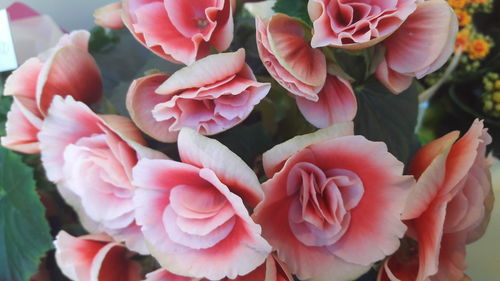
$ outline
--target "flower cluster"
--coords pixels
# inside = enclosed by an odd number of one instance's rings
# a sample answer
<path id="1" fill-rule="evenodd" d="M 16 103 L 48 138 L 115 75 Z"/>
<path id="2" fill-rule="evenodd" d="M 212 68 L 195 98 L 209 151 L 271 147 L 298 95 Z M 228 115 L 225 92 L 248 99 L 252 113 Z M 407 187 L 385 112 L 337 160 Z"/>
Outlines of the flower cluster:
<path id="1" fill-rule="evenodd" d="M 500 75 L 497 73 L 488 73 L 483 79 L 484 92 L 483 97 L 484 106 L 483 109 L 486 113 L 494 117 L 500 117 Z"/>
<path id="2" fill-rule="evenodd" d="M 209 137 L 230 129 L 245 121 L 272 88 L 271 83 L 260 82 L 247 62 L 245 49 L 230 50 L 234 29 L 233 17 L 236 13 L 236 1 L 224 0 L 126 0 L 96 10 L 96 22 L 110 28 L 127 28 L 139 42 L 161 58 L 184 66 L 173 74 L 155 73 L 133 80 L 126 95 L 126 105 L 131 117 L 95 113 L 89 106 L 101 98 L 102 88 L 99 70 L 87 51 L 88 33 L 75 32 L 65 36 L 55 48 L 42 56 L 28 61 L 10 76 L 5 91 L 15 99 L 8 117 L 7 134 L 1 144 L 22 153 L 40 153 L 47 178 L 55 184 L 61 196 L 75 211 L 89 235 L 74 237 L 62 230 L 55 239 L 56 260 L 63 273 L 72 280 L 141 280 L 141 266 L 131 258 L 138 254 L 153 257 L 158 265 L 145 275 L 146 281 L 198 280 L 291 281 L 296 277 L 307 281 L 354 280 L 369 271 L 375 263 L 383 262 L 378 280 L 463 280 L 465 245 L 479 238 L 485 230 L 491 201 L 491 187 L 485 153 L 490 138 L 481 121 L 476 121 L 462 138 L 453 132 L 423 147 L 414 157 L 405 176 L 405 164 L 390 153 L 386 144 L 355 133 L 353 120 L 357 113 L 357 100 L 349 78 L 335 59 L 334 50 L 371 53 L 372 74 L 390 91 L 397 94 L 408 88 L 415 77 L 421 78 L 441 67 L 452 53 L 458 25 L 455 13 L 444 0 L 347 1 L 337 0 L 308 0 L 307 10 L 311 25 L 293 16 L 268 10 L 262 14 L 253 6 L 246 4 L 255 14 L 256 45 L 261 62 L 272 78 L 292 96 L 305 119 L 320 129 L 277 144 L 262 155 L 259 167 L 255 170 L 221 142 Z M 153 142 L 176 143 L 178 154 L 167 155 L 148 146 Z"/>

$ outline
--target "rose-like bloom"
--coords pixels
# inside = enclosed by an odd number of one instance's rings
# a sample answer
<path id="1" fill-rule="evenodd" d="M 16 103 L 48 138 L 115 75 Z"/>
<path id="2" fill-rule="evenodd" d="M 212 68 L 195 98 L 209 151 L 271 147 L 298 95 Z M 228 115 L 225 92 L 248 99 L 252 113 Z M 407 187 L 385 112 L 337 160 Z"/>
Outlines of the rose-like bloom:
<path id="1" fill-rule="evenodd" d="M 352 121 L 356 115 L 357 111 L 357 103 L 355 95 L 350 83 L 342 78 L 332 75 L 328 75 L 323 88 L 318 94 L 318 101 L 313 101 L 300 97 L 296 97 L 296 101 L 299 109 L 307 121 L 319 128 L 324 128 L 339 123 Z"/>
<path id="2" fill-rule="evenodd" d="M 102 97 L 102 84 L 99 70 L 93 58 L 87 51 L 88 42 L 90 34 L 86 31 L 76 31 L 68 35 L 63 36 L 55 47 L 38 57 L 29 59 L 8 77 L 5 84 L 4 95 L 13 96 L 14 101 L 7 116 L 6 129 L 7 136 L 1 138 L 1 143 L 4 147 L 24 153 L 40 153 L 37 135 L 54 95 L 72 95 L 75 99 L 88 103 L 95 103 Z"/>
<path id="3" fill-rule="evenodd" d="M 400 217 L 409 188 L 414 183 L 413 176 L 402 176 L 404 165 L 388 152 L 385 143 L 369 141 L 362 136 L 353 136 L 353 123 L 338 124 L 309 135 L 299 136 L 275 147 L 263 155 L 264 170 L 270 179 L 263 184 L 265 199 L 256 208 L 253 217 L 262 227 L 263 235 L 278 252 L 278 257 L 288 265 L 292 273 L 297 275 L 301 280 L 326 281 L 354 280 L 368 270 L 373 263 L 396 251 L 400 244 L 399 239 L 404 235 L 406 228 Z"/>
<path id="4" fill-rule="evenodd" d="M 274 255 L 269 255 L 266 260 L 266 262 L 250 273 L 244 276 L 240 276 L 235 279 L 231 279 L 225 278 L 218 281 L 292 281 L 294 280 L 290 274 L 287 270 L 286 266 L 279 261 L 277 259 Z M 163 269 L 159 269 L 146 275 L 146 281 L 211 281 L 207 279 L 194 279 L 190 277 L 187 277 L 176 275 L 168 271 Z"/>
<path id="5" fill-rule="evenodd" d="M 198 131 L 204 135 L 213 135 L 231 128 L 246 119 L 256 105 L 266 96 L 270 89 L 270 84 L 257 82 L 250 67 L 245 63 L 245 51 L 241 49 L 236 52 L 212 55 L 196 62 L 176 72 L 170 77 L 158 74 L 139 79 L 133 83 L 127 95 L 127 107 L 133 120 L 147 134 L 158 140 L 166 142 L 175 142 L 181 128 L 188 127 Z"/>
<path id="6" fill-rule="evenodd" d="M 443 66 L 453 52 L 456 36 L 458 32 L 458 21 L 454 12 L 444 0 L 429 0 L 418 3 L 416 11 L 408 17 L 408 18 L 398 30 L 383 42 L 385 49 L 385 56 L 376 71 L 376 76 L 388 89 L 397 94 L 405 90 L 411 85 L 413 77 L 420 79 L 426 75 L 435 71 Z"/>
<path id="7" fill-rule="evenodd" d="M 129 259 L 131 255 L 124 246 L 118 243 L 114 242 L 112 238 L 103 234 L 94 234 L 78 237 L 74 237 L 61 230 L 54 241 L 56 251 L 55 255 L 57 263 L 63 274 L 72 280 L 77 281 L 137 281 L 141 280 L 141 268 L 139 264 Z"/>
<path id="8" fill-rule="evenodd" d="M 122 20 L 122 2 L 116 2 L 104 6 L 100 8 L 95 10 L 94 14 L 94 18 L 95 24 L 106 28 L 113 29 L 121 29 L 125 27 Z"/>
<path id="9" fill-rule="evenodd" d="M 133 170 L 134 184 L 139 187 L 136 191 L 134 198 L 137 222 L 142 228 L 149 250 L 163 268 L 176 275 L 217 280 L 227 277 L 233 279 L 240 275 L 248 274 L 264 262 L 271 249 L 270 245 L 261 237 L 261 227 L 253 222 L 245 206 L 253 207 L 262 199 L 263 193 L 256 175 L 239 157 L 217 141 L 209 139 L 188 128 L 183 128 L 179 136 L 178 144 L 181 162 L 166 160 L 158 160 L 142 159 Z"/>
<path id="10" fill-rule="evenodd" d="M 112 236 L 118 241 L 125 241 L 129 248 L 140 253 L 147 253 L 146 247 L 139 228 L 135 223 L 134 215 L 133 198 L 135 188 L 131 183 L 132 169 L 140 159 L 146 157 L 153 158 L 164 157 L 161 153 L 150 150 L 143 146 L 145 143 L 139 131 L 130 120 L 120 116 L 108 115 L 99 116 L 94 113 L 83 103 L 74 101 L 70 96 L 65 99 L 57 96 L 53 101 L 39 135 L 42 162 L 47 174 L 48 179 L 56 183 L 59 191 L 68 204 L 76 210 L 83 225 L 92 233 L 105 232 Z"/>
<path id="11" fill-rule="evenodd" d="M 318 101 L 318 92 L 322 89 L 325 82 L 327 72 L 325 55 L 318 49 L 314 49 L 310 47 L 309 42 L 305 40 L 305 32 L 303 24 L 298 20 L 283 14 L 276 14 L 268 19 L 261 19 L 256 16 L 257 44 L 260 57 L 264 65 L 268 71 L 275 80 L 292 94 L 313 101 Z"/>
<path id="12" fill-rule="evenodd" d="M 176 63 L 191 64 L 196 60 L 209 55 L 211 46 L 221 53 L 229 47 L 233 37 L 233 21 L 231 0 L 214 0 L 202 1 L 180 0 L 123 0 L 123 18 L 125 24 L 138 41 L 155 53 L 163 58 Z"/>
<path id="13" fill-rule="evenodd" d="M 309 15 L 313 23 L 314 31 L 311 44 L 314 47 L 333 46 L 348 49 L 360 49 L 370 47 L 381 41 L 397 30 L 410 14 L 414 12 L 416 7 L 415 0 L 396 0 L 392 1 L 382 0 L 354 1 L 338 0 L 309 0 L 308 5 L 308 9 Z"/>
<path id="14" fill-rule="evenodd" d="M 409 227 L 409 236 L 417 241 L 410 240 L 410 250 L 403 249 L 385 262 L 378 280 L 407 281 L 441 280 L 458 281 L 463 279 L 466 266 L 465 259 L 465 246 L 481 237 L 486 228 L 493 201 L 492 190 L 488 161 L 485 157 L 486 147 L 492 140 L 481 122 L 476 120 L 466 134 L 460 140 L 458 131 L 452 132 L 424 146 L 416 155 L 412 161 L 410 171 L 417 179 L 417 184 L 412 188 L 402 215 Z"/>

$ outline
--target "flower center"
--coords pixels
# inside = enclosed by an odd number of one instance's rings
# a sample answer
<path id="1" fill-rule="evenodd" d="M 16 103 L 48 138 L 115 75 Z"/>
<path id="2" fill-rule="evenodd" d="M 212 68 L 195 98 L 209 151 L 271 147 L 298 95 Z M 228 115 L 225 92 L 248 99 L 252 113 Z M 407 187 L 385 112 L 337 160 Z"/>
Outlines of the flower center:
<path id="1" fill-rule="evenodd" d="M 333 169 L 325 172 L 315 165 L 311 163 L 298 163 L 289 173 L 287 184 L 287 189 L 288 195 L 294 198 L 289 210 L 289 224 L 293 233 L 299 241 L 309 246 L 320 246 L 331 245 L 341 238 L 348 228 L 350 221 L 350 215 L 349 211 L 357 206 L 363 196 L 364 190 L 362 183 L 359 177 L 351 171 L 340 169 Z"/>

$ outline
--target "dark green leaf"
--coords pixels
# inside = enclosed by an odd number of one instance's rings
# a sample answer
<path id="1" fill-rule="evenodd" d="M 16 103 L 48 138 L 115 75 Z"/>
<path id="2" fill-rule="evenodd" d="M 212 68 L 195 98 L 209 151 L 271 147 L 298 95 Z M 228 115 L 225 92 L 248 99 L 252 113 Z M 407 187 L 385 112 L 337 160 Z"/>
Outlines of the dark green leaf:
<path id="1" fill-rule="evenodd" d="M 309 17 L 307 7 L 307 1 L 303 0 L 277 0 L 275 6 L 274 4 L 273 10 L 278 13 L 282 13 L 292 17 L 298 18 L 310 26 L 312 26 L 312 23 Z"/>
<path id="2" fill-rule="evenodd" d="M 402 162 L 407 163 L 411 155 L 412 148 L 414 145 L 415 127 L 417 122 L 418 108 L 418 93 L 414 83 L 409 89 L 398 95 L 390 93 L 379 81 L 372 77 L 362 88 L 357 89 L 358 109 L 358 113 L 355 119 L 355 133 L 360 134 L 373 141 L 382 141 L 386 143 L 390 152 L 396 156 Z"/>
<path id="3" fill-rule="evenodd" d="M 52 238 L 50 234 L 48 224 L 44 216 L 45 210 L 35 190 L 35 182 L 33 179 L 33 171 L 23 163 L 19 156 L 3 148 L 0 148 L 0 280 L 19 281 L 25 281 L 36 272 L 41 257 L 45 256 L 45 252 L 52 248 Z"/>
<path id="4" fill-rule="evenodd" d="M 7 118 L 7 114 L 10 109 L 11 104 L 12 102 L 12 98 L 10 97 L 3 96 L 4 85 L 5 81 L 3 73 L 1 76 L 0 74 L 0 136 L 4 136 L 6 134 L 5 131 L 5 123 Z"/>
<path id="5" fill-rule="evenodd" d="M 118 36 L 116 31 L 111 30 L 107 30 L 99 26 L 97 26 L 91 30 L 91 36 L 89 42 L 89 52 L 92 53 L 102 52 L 108 50 L 120 41 L 120 37 Z"/>

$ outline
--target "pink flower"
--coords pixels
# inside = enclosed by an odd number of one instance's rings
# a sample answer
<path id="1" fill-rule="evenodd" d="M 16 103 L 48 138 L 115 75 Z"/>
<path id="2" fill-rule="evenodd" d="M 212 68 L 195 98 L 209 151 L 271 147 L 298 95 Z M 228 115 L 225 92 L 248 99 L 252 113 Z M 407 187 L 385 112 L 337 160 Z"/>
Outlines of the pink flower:
<path id="1" fill-rule="evenodd" d="M 322 88 L 325 82 L 327 72 L 325 55 L 318 49 L 314 49 L 309 46 L 309 42 L 305 40 L 305 32 L 304 27 L 300 21 L 283 14 L 276 14 L 270 18 L 262 20 L 256 16 L 257 41 L 257 45 L 260 57 L 264 65 L 273 78 L 292 94 L 313 101 L 317 101 L 319 92 Z"/>
<path id="2" fill-rule="evenodd" d="M 271 251 L 271 247 L 261 236 L 261 227 L 252 221 L 245 205 L 253 207 L 264 197 L 257 176 L 241 159 L 220 143 L 202 136 L 190 129 L 184 127 L 179 135 L 178 146 L 182 162 L 142 159 L 133 170 L 134 184 L 139 187 L 136 191 L 134 198 L 137 222 L 142 228 L 149 250 L 163 268 L 176 275 L 217 280 L 227 277 L 233 279 L 240 275 L 246 275 L 262 264 Z"/>
<path id="3" fill-rule="evenodd" d="M 296 97 L 296 101 L 299 109 L 307 121 L 319 128 L 324 128 L 339 123 L 352 121 L 356 115 L 357 111 L 357 103 L 356 98 L 350 83 L 342 78 L 332 75 L 328 75 L 323 88 L 318 94 L 318 101 L 313 101 L 300 97 Z"/>
<path id="4" fill-rule="evenodd" d="M 273 255 L 269 255 L 266 260 L 266 262 L 250 273 L 244 276 L 240 276 L 235 279 L 231 279 L 225 278 L 219 281 L 288 281 L 292 281 L 294 280 L 288 272 L 286 267 Z M 194 279 L 190 277 L 187 277 L 176 275 L 168 271 L 163 269 L 159 269 L 146 275 L 146 281 L 210 281 L 207 279 Z"/>
<path id="5" fill-rule="evenodd" d="M 435 280 L 459 281 L 463 279 L 466 266 L 465 259 L 465 246 L 481 237 L 486 228 L 493 201 L 491 179 L 489 172 L 489 164 L 485 157 L 486 147 L 492 140 L 481 122 L 476 120 L 466 134 L 460 140 L 458 131 L 452 132 L 424 146 L 417 154 L 411 164 L 410 171 L 417 179 L 417 183 L 410 192 L 403 215 L 409 227 L 409 236 L 417 242 L 410 240 L 414 249 L 407 250 L 403 249 L 386 262 L 379 276 L 379 280 L 410 280 L 414 281 Z"/>
<path id="6" fill-rule="evenodd" d="M 149 135 L 160 141 L 169 142 L 175 142 L 181 128 L 188 127 L 196 130 L 204 135 L 213 135 L 234 127 L 248 117 L 254 107 L 266 96 L 270 89 L 270 83 L 258 83 L 250 68 L 245 62 L 245 51 L 241 49 L 236 52 L 212 55 L 196 62 L 178 71 L 171 76 L 157 74 L 136 80 L 132 85 L 127 96 L 127 106 L 134 122 Z"/>
<path id="7" fill-rule="evenodd" d="M 167 60 L 178 63 L 191 64 L 196 60 L 206 56 L 210 53 L 210 48 L 213 47 L 221 53 L 229 47 L 233 37 L 233 22 L 231 0 L 213 0 L 201 1 L 179 0 L 174 1 L 158 0 L 123 0 L 124 22 L 137 40 L 156 54 Z"/>
<path id="8" fill-rule="evenodd" d="M 99 281 L 103 280 L 110 281 L 137 281 L 141 280 L 141 269 L 139 264 L 128 259 L 131 255 L 124 246 L 113 241 L 111 237 L 101 234 L 95 234 L 78 237 L 74 237 L 61 230 L 54 241 L 56 252 L 55 256 L 58 266 L 65 275 L 72 280 L 77 281 Z"/>
<path id="9" fill-rule="evenodd" d="M 99 70 L 94 60 L 87 50 L 88 41 L 90 34 L 86 31 L 76 31 L 62 37 L 54 48 L 42 54 L 37 58 L 32 58 L 28 60 L 9 76 L 5 84 L 4 95 L 13 96 L 14 101 L 7 117 L 6 128 L 7 135 L 1 138 L 1 143 L 4 147 L 24 153 L 40 153 L 37 135 L 54 95 L 72 95 L 75 99 L 88 103 L 95 103 L 102 97 L 102 84 Z"/>
<path id="10" fill-rule="evenodd" d="M 391 1 L 383 0 L 354 1 L 336 0 L 309 0 L 308 7 L 308 11 L 314 27 L 314 32 L 311 44 L 314 48 L 318 47 L 331 46 L 348 49 L 360 49 L 372 46 L 383 40 L 388 36 L 397 30 L 400 26 L 416 8 L 415 4 L 416 0 L 395 0 Z"/>
<path id="11" fill-rule="evenodd" d="M 106 28 L 113 29 L 121 29 L 125 27 L 122 20 L 122 2 L 116 2 L 104 6 L 95 10 L 94 14 L 94 18 L 95 24 Z"/>
<path id="12" fill-rule="evenodd" d="M 442 0 L 430 0 L 418 2 L 416 11 L 408 17 L 408 18 L 398 30 L 384 41 L 383 44 L 386 50 L 384 59 L 377 69 L 376 74 L 377 78 L 390 90 L 395 93 L 400 93 L 410 86 L 414 77 L 419 79 L 430 73 L 435 71 L 443 66 L 453 52 L 457 31 L 458 33 L 458 21 L 456 15 L 446 1 Z"/>
<path id="13" fill-rule="evenodd" d="M 354 280 L 368 270 L 373 263 L 396 251 L 400 244 L 399 239 L 404 235 L 406 227 L 401 221 L 400 217 L 409 188 L 415 182 L 411 176 L 403 176 L 403 164 L 388 152 L 385 143 L 369 141 L 362 136 L 353 136 L 353 123 L 340 123 L 312 134 L 297 137 L 275 147 L 263 155 L 264 170 L 270 179 L 263 184 L 266 199 L 257 206 L 253 218 L 263 227 L 263 235 L 277 251 L 279 256 L 301 280 L 325 281 L 332 280 Z"/>
<path id="14" fill-rule="evenodd" d="M 140 144 L 145 144 L 139 131 L 130 120 L 120 116 L 108 115 L 98 116 L 82 103 L 74 101 L 72 97 L 63 98 L 55 97 L 46 119 L 39 134 L 42 162 L 47 174 L 48 179 L 56 183 L 59 191 L 68 204 L 72 206 L 78 214 L 83 225 L 91 232 L 105 232 L 112 236 L 119 241 L 125 241 L 128 247 L 135 251 L 142 253 L 147 253 L 139 227 L 135 224 L 133 203 L 132 199 L 135 189 L 131 182 L 133 166 L 143 157 L 164 158 L 163 154 L 150 150 Z"/>

